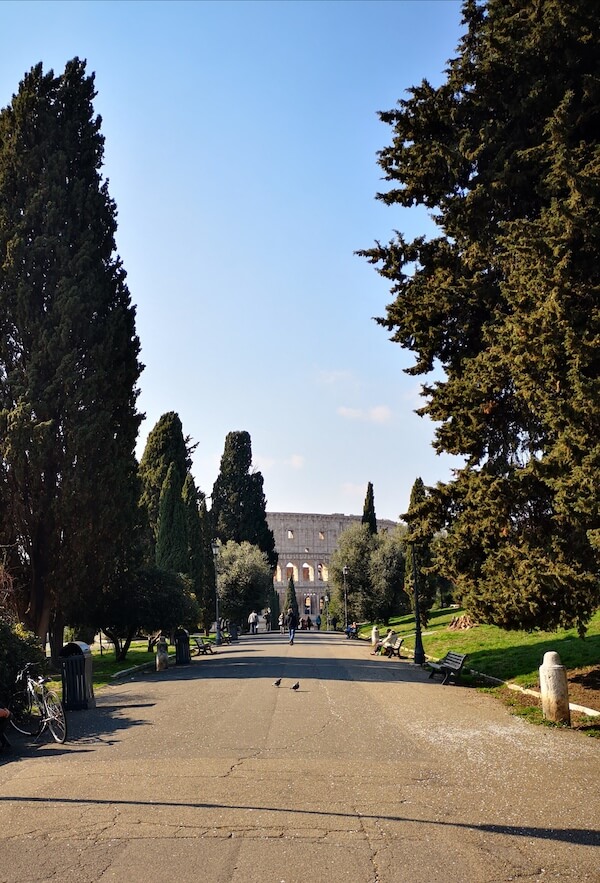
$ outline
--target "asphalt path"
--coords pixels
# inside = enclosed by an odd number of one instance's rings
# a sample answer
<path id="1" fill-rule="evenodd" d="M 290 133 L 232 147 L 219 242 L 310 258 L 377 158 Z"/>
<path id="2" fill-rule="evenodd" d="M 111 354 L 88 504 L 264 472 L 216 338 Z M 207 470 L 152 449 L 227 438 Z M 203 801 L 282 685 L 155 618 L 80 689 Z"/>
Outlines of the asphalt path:
<path id="1" fill-rule="evenodd" d="M 32 746 L 15 740 L 11 756 L 0 755 L 0 879 L 3 883 L 113 881 L 195 880 L 240 883 L 404 883 L 491 883 L 514 880 L 600 881 L 600 744 L 572 731 L 535 727 L 511 715 L 492 697 L 462 686 L 443 686 L 411 662 L 372 657 L 366 644 L 328 633 L 300 633 L 293 647 L 279 633 L 248 638 L 183 666 L 133 676 L 100 692 L 95 710 L 68 713 L 71 740 L 62 747 L 45 740 Z"/>

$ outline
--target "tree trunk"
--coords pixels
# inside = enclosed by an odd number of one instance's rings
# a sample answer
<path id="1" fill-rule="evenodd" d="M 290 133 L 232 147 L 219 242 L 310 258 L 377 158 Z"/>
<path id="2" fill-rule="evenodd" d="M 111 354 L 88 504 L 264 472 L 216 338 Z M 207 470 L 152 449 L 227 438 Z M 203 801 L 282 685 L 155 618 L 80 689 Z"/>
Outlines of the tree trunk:
<path id="1" fill-rule="evenodd" d="M 64 632 L 64 618 L 62 614 L 55 612 L 49 627 L 50 649 L 52 666 L 58 668 L 60 664 L 59 655 L 63 646 Z"/>

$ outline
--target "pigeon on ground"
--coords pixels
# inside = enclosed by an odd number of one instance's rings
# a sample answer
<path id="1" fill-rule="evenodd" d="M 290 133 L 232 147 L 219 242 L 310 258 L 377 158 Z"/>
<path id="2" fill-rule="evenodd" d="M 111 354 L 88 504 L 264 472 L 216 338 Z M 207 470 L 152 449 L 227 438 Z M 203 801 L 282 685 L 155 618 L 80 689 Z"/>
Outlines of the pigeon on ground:
<path id="1" fill-rule="evenodd" d="M 299 689 L 300 685 L 298 681 L 296 683 L 292 685 L 290 689 L 296 691 Z"/>
<path id="2" fill-rule="evenodd" d="M 282 678 L 279 678 L 273 682 L 273 686 L 279 687 L 281 683 Z"/>

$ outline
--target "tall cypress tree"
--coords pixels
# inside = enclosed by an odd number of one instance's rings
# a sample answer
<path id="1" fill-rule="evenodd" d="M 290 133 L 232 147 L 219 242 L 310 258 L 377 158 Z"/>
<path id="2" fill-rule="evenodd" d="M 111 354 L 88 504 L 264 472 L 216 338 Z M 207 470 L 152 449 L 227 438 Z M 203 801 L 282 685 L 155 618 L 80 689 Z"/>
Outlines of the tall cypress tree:
<path id="1" fill-rule="evenodd" d="M 216 615 L 215 584 L 216 578 L 214 560 L 212 548 L 213 534 L 210 514 L 207 510 L 205 497 L 202 493 L 199 509 L 199 518 L 201 533 L 201 556 L 202 566 L 201 589 L 197 596 L 200 612 L 200 621 L 207 632 Z"/>
<path id="2" fill-rule="evenodd" d="M 61 639 L 64 613 L 81 607 L 83 590 L 94 593 L 120 568 L 128 566 L 136 533 L 135 501 L 138 494 L 134 449 L 141 416 L 136 411 L 137 384 L 141 369 L 135 317 L 120 260 L 115 253 L 116 208 L 100 175 L 104 148 L 100 118 L 93 115 L 94 77 L 86 75 L 85 64 L 74 58 L 59 77 L 37 65 L 24 78 L 10 105 L 0 112 L 0 488 L 0 543 L 11 548 L 9 566 L 18 579 L 21 615 L 42 638 L 54 621 L 57 644 Z"/>
<path id="3" fill-rule="evenodd" d="M 182 481 L 175 464 L 171 462 L 161 491 L 159 509 L 158 529 L 155 556 L 157 567 L 170 572 L 189 574 L 190 568 L 190 560 L 188 546 L 186 512 L 182 496 Z"/>
<path id="4" fill-rule="evenodd" d="M 181 420 L 176 412 L 167 412 L 161 416 L 149 434 L 140 463 L 139 472 L 142 485 L 141 506 L 146 510 L 151 530 L 156 541 L 158 533 L 158 524 L 160 496 L 170 465 L 174 464 L 180 476 L 185 476 L 191 467 L 189 439 L 184 438 Z"/>
<path id="5" fill-rule="evenodd" d="M 426 523 L 422 520 L 424 511 L 426 511 L 427 491 L 422 479 L 418 477 L 415 481 L 411 490 L 408 512 L 403 516 L 409 527 L 409 532 L 405 539 L 406 543 L 404 582 L 404 589 L 410 600 L 410 606 L 414 611 L 414 574 L 416 569 L 417 575 L 421 618 L 423 625 L 427 625 L 428 613 L 435 599 L 437 583 L 436 577 L 430 573 L 432 563 L 431 546 L 432 537 L 428 534 Z"/>
<path id="6" fill-rule="evenodd" d="M 422 411 L 437 423 L 435 449 L 463 456 L 466 462 L 453 481 L 438 487 L 430 496 L 430 521 L 449 530 L 442 554 L 443 566 L 465 604 L 481 620 L 512 629 L 577 625 L 581 633 L 600 600 L 598 569 L 600 562 L 600 320 L 599 287 L 600 214 L 598 192 L 600 105 L 597 82 L 600 44 L 596 7 L 582 0 L 467 0 L 463 6 L 466 31 L 441 87 L 419 84 L 397 108 L 380 115 L 393 128 L 392 144 L 381 151 L 379 161 L 391 190 L 378 196 L 388 205 L 427 205 L 440 229 L 437 238 L 408 241 L 401 237 L 363 253 L 392 284 L 394 299 L 381 322 L 392 334 L 392 340 L 413 351 L 417 358 L 410 374 L 427 374 L 439 363 L 445 376 L 423 387 L 426 401 Z"/>
<path id="7" fill-rule="evenodd" d="M 289 579 L 284 606 L 284 611 L 287 615 L 287 611 L 291 608 L 297 616 L 299 612 L 299 608 L 293 576 L 292 574 Z"/>
<path id="8" fill-rule="evenodd" d="M 231 540 L 237 543 L 245 541 L 257 546 L 266 554 L 272 569 L 278 564 L 273 532 L 269 529 L 266 517 L 266 500 L 263 489 L 263 477 L 259 471 L 251 473 L 252 457 L 250 434 L 244 430 L 227 433 L 219 474 L 213 486 L 211 515 L 216 536 L 223 542 Z"/>
<path id="9" fill-rule="evenodd" d="M 377 533 L 377 523 L 375 511 L 373 486 L 370 481 L 368 485 L 363 509 L 362 524 L 367 524 L 372 535 Z"/>

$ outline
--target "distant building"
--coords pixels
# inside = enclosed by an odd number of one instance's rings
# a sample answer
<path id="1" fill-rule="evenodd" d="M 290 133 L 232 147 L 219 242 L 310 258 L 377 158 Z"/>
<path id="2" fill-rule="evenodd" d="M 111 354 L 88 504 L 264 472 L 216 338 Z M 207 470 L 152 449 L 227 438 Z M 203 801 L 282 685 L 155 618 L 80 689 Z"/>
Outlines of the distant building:
<path id="1" fill-rule="evenodd" d="M 279 558 L 274 579 L 274 588 L 278 592 L 282 611 L 290 576 L 293 576 L 298 600 L 300 615 L 310 615 L 313 620 L 319 613 L 323 615 L 329 595 L 329 571 L 331 556 L 337 547 L 340 534 L 352 524 L 361 523 L 361 516 L 348 516 L 340 514 L 329 515 L 267 512 L 268 525 L 273 532 Z M 398 525 L 394 521 L 377 519 L 378 531 L 394 530 Z"/>

